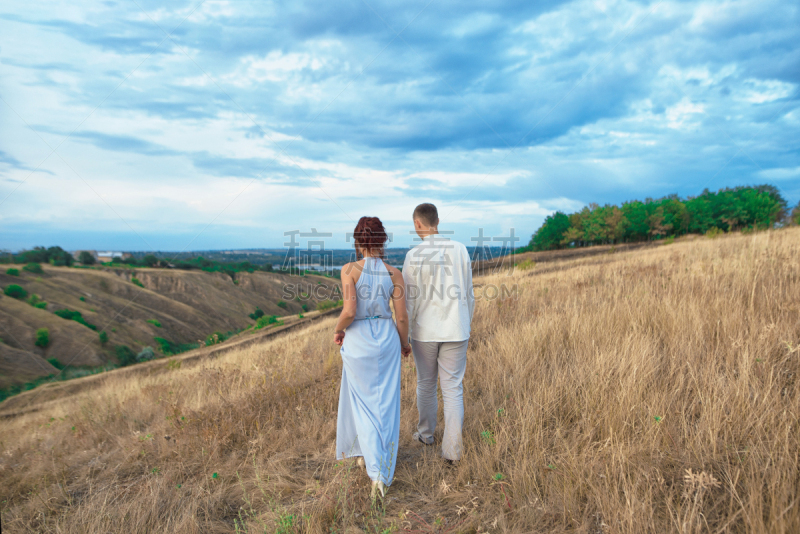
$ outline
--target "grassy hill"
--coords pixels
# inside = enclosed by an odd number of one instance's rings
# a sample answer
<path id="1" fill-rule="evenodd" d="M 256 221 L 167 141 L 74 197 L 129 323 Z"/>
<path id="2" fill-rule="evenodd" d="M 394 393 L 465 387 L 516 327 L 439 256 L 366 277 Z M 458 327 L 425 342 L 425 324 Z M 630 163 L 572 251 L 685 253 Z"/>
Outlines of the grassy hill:
<path id="1" fill-rule="evenodd" d="M 303 313 L 303 303 L 311 311 L 339 281 L 315 275 L 295 276 L 257 271 L 236 273 L 235 280 L 226 274 L 162 269 L 83 269 L 44 266 L 41 274 L 27 273 L 19 267 L 17 276 L 6 274 L 7 265 L 0 274 L 0 286 L 19 285 L 30 295 L 34 294 L 47 304 L 43 310 L 23 300 L 2 296 L 0 302 L 0 388 L 52 373 L 56 370 L 47 360 L 89 368 L 116 362 L 115 347 L 123 344 L 138 352 L 147 345 L 162 353 L 164 349 L 155 337 L 176 345 L 197 343 L 216 331 L 223 332 L 237 331 L 255 323 L 249 316 L 258 306 L 265 314 L 282 316 Z M 64 309 L 80 312 L 85 323 L 97 327 L 92 328 L 73 320 L 67 320 L 53 313 Z M 47 347 L 36 346 L 36 330 L 47 327 L 49 334 Z M 308 294 L 308 299 L 294 300 L 283 295 L 287 283 L 296 286 L 293 295 Z M 109 341 L 101 343 L 99 331 L 105 331 Z M 277 305 L 284 299 L 285 307 Z"/>
<path id="2" fill-rule="evenodd" d="M 162 360 L 133 377 L 124 369 L 81 380 L 93 386 L 53 398 L 35 390 L 15 397 L 38 411 L 0 410 L 0 501 L 4 532 L 438 532 L 800 532 L 800 227 L 771 232 L 676 241 L 669 245 L 530 264 L 476 278 L 477 303 L 465 380 L 465 457 L 455 468 L 444 465 L 435 450 L 411 441 L 416 420 L 414 360 L 403 360 L 401 432 L 396 478 L 385 501 L 370 504 L 367 475 L 352 463 L 333 458 L 341 361 L 331 337 L 335 318 L 322 318 L 304 329 L 180 365 Z M 490 299 L 505 284 L 511 297 Z"/>

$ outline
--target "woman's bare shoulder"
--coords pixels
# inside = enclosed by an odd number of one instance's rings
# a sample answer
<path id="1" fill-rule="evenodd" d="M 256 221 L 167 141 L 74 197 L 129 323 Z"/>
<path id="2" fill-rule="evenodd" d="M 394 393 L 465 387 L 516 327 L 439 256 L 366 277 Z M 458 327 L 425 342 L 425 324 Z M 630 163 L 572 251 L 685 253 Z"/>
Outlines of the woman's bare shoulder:
<path id="1" fill-rule="evenodd" d="M 349 262 L 342 266 L 341 273 L 353 277 L 359 275 L 363 271 L 363 267 L 360 263 L 356 261 L 357 262 Z"/>

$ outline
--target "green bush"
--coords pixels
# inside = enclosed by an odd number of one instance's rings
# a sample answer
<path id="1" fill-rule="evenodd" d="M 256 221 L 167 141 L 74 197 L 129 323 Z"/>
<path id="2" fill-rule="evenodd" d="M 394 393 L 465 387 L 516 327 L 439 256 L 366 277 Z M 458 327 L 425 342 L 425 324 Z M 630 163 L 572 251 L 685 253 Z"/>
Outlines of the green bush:
<path id="1" fill-rule="evenodd" d="M 325 301 L 317 303 L 317 310 L 323 311 L 331 309 L 343 305 L 343 300 L 333 301 L 335 300 L 329 300 Z"/>
<path id="2" fill-rule="evenodd" d="M 146 322 L 155 326 L 159 328 L 161 328 L 162 325 L 161 324 L 157 319 L 147 319 Z"/>
<path id="3" fill-rule="evenodd" d="M 65 367 L 65 365 L 61 363 L 58 359 L 54 358 L 49 358 L 47 361 L 57 369 L 62 371 Z"/>
<path id="4" fill-rule="evenodd" d="M 35 294 L 31 294 L 28 299 L 27 301 L 29 305 L 36 307 L 39 303 L 43 302 L 42 301 L 40 296 Z"/>
<path id="5" fill-rule="evenodd" d="M 86 300 L 84 296 L 80 296 L 79 299 L 80 301 L 85 302 L 85 300 Z"/>
<path id="6" fill-rule="evenodd" d="M 42 309 L 46 309 L 47 307 L 47 302 L 43 301 L 40 301 L 35 304 L 34 305 L 35 308 Z"/>
<path id="7" fill-rule="evenodd" d="M 263 328 L 269 325 L 278 323 L 278 316 L 273 315 L 267 316 L 266 315 L 259 318 L 256 323 L 255 329 Z"/>
<path id="8" fill-rule="evenodd" d="M 36 332 L 36 336 L 35 345 L 42 348 L 46 348 L 49 343 L 49 328 L 39 328 Z"/>
<path id="9" fill-rule="evenodd" d="M 264 312 L 258 307 L 257 307 L 254 312 L 248 315 L 251 319 L 256 320 L 264 316 Z"/>
<path id="10" fill-rule="evenodd" d="M 34 274 L 42 274 L 43 270 L 40 264 L 38 263 L 27 263 L 23 268 L 23 270 Z"/>
<path id="11" fill-rule="evenodd" d="M 122 366 L 126 366 L 137 362 L 137 354 L 126 345 L 116 345 L 115 348 L 115 353 L 121 367 Z"/>
<path id="12" fill-rule="evenodd" d="M 72 320 L 84 325 L 93 330 L 97 330 L 96 326 L 87 322 L 82 316 L 80 312 L 67 309 L 63 309 L 59 310 L 55 310 L 54 314 L 64 319 L 68 320 Z"/>
<path id="13" fill-rule="evenodd" d="M 20 273 L 18 269 L 14 268 L 9 268 L 6 272 L 6 274 L 13 276 L 19 276 Z"/>
<path id="14" fill-rule="evenodd" d="M 282 300 L 281 300 L 277 302 L 277 306 L 281 308 L 286 309 L 288 308 L 288 306 L 286 302 Z"/>
<path id="15" fill-rule="evenodd" d="M 99 339 L 101 343 L 101 344 L 105 345 L 109 338 L 108 334 L 104 331 L 101 331 L 99 334 Z"/>
<path id="16" fill-rule="evenodd" d="M 132 276 L 131 281 L 133 284 L 138 286 L 144 288 L 143 284 L 141 282 L 138 278 Z"/>
<path id="17" fill-rule="evenodd" d="M 224 342 L 227 339 L 224 333 L 217 331 L 208 336 L 205 341 L 205 345 L 208 346 Z"/>
<path id="18" fill-rule="evenodd" d="M 717 227 L 713 227 L 711 228 L 705 232 L 705 236 L 713 239 L 725 233 L 724 230 L 721 229 Z"/>
<path id="19" fill-rule="evenodd" d="M 140 352 L 136 356 L 137 362 L 149 361 L 155 358 L 155 351 L 151 347 L 147 346 Z"/>
<path id="20" fill-rule="evenodd" d="M 185 343 L 181 344 L 172 342 L 164 338 L 158 337 L 154 337 L 154 339 L 159 345 L 162 353 L 166 355 L 176 355 L 183 352 L 197 348 L 201 345 L 197 343 Z"/>
<path id="21" fill-rule="evenodd" d="M 155 255 L 151 254 L 147 254 L 149 255 L 145 255 L 142 261 L 143 264 L 149 266 L 147 267 L 152 267 L 156 266 L 159 262 L 158 258 Z"/>
<path id="22" fill-rule="evenodd" d="M 4 289 L 4 294 L 7 296 L 18 299 L 23 299 L 29 294 L 26 290 L 20 286 L 16 284 L 11 284 Z"/>
<path id="23" fill-rule="evenodd" d="M 309 311 L 308 310 L 308 305 L 309 304 L 306 303 L 302 304 L 301 309 L 305 312 Z"/>
<path id="24" fill-rule="evenodd" d="M 93 265 L 95 262 L 95 258 L 90 252 L 86 251 L 81 251 L 79 255 L 78 261 L 84 265 Z"/>

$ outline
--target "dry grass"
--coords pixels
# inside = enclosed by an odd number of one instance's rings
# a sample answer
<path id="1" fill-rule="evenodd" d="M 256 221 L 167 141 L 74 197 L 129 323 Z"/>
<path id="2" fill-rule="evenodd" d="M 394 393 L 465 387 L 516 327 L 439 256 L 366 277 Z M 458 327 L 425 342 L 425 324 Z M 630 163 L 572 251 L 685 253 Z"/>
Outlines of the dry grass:
<path id="1" fill-rule="evenodd" d="M 332 460 L 341 361 L 331 339 L 332 318 L 286 337 L 228 354 L 201 366 L 172 370 L 166 362 L 159 373 L 124 381 L 109 373 L 105 387 L 65 399 L 58 408 L 2 421 L 1 492 L 3 531 L 113 532 L 344 532 L 408 530 L 419 532 L 800 532 L 800 395 L 797 382 L 800 354 L 800 228 L 768 233 L 695 240 L 641 251 L 610 254 L 479 278 L 479 285 L 518 284 L 519 298 L 478 302 L 466 381 L 465 458 L 457 468 L 445 468 L 432 451 L 410 443 L 415 416 L 413 368 L 404 361 L 402 431 L 396 479 L 383 505 L 369 503 L 366 476 L 350 463 Z"/>

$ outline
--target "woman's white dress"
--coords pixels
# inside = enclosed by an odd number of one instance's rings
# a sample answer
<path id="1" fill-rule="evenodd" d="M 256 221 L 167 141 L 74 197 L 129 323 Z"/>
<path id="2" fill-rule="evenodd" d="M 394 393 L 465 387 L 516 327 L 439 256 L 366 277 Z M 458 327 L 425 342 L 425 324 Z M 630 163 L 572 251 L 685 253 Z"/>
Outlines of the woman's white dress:
<path id="1" fill-rule="evenodd" d="M 394 286 L 390 274 L 381 259 L 368 257 L 356 285 L 357 305 L 356 318 L 347 329 L 341 351 L 343 366 L 338 412 L 336 452 L 338 458 L 363 456 L 368 474 L 373 481 L 382 480 L 386 486 L 391 484 L 394 474 L 399 442 L 401 349 L 400 341 L 389 303 Z"/>

